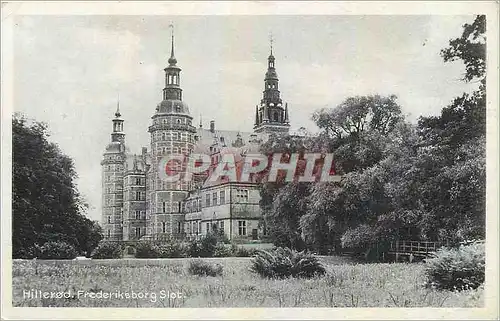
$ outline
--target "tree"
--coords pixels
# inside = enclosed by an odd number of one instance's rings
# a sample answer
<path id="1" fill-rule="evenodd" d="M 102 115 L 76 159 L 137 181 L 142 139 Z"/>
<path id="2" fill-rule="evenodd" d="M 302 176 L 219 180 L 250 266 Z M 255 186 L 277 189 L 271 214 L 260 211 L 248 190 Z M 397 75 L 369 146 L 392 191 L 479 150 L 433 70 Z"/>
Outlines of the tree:
<path id="1" fill-rule="evenodd" d="M 47 242 L 58 241 L 66 242 L 74 247 L 79 254 L 88 254 L 102 237 L 102 233 L 96 223 L 91 221 L 82 214 L 85 209 L 85 205 L 75 186 L 74 181 L 76 174 L 72 160 L 61 152 L 57 146 L 47 140 L 48 134 L 46 125 L 38 122 L 29 123 L 23 115 L 15 115 L 13 119 L 13 186 L 12 193 L 13 203 L 12 238 L 13 258 L 27 258 L 36 256 L 36 248 Z"/>

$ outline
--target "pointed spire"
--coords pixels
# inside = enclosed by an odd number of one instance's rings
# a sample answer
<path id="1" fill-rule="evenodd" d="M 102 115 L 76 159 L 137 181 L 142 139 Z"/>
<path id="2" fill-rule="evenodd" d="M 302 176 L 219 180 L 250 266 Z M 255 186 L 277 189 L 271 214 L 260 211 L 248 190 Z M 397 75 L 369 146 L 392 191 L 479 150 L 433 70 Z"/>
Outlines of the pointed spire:
<path id="1" fill-rule="evenodd" d="M 289 118 L 288 109 L 288 105 L 286 102 L 285 107 L 285 122 L 288 123 L 289 123 Z"/>
<path id="2" fill-rule="evenodd" d="M 174 65 L 178 62 L 177 61 L 174 54 L 174 26 L 172 23 L 168 26 L 171 28 L 171 55 L 168 61 L 170 65 Z"/>
<path id="3" fill-rule="evenodd" d="M 120 99 L 119 94 L 118 92 L 117 104 L 117 108 L 115 114 L 115 115 L 117 118 L 121 117 L 120 108 Z"/>
<path id="4" fill-rule="evenodd" d="M 255 112 L 255 125 L 258 125 L 259 121 L 258 112 L 258 105 L 256 105 Z"/>
<path id="5" fill-rule="evenodd" d="M 273 43 L 274 41 L 273 36 L 271 31 L 270 36 L 270 56 L 273 56 Z"/>

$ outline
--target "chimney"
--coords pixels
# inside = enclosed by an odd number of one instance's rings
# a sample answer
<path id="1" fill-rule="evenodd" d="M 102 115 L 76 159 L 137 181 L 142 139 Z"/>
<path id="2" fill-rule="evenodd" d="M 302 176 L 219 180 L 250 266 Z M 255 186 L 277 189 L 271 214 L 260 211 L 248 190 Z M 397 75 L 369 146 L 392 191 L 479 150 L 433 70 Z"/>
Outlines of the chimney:
<path id="1" fill-rule="evenodd" d="M 210 132 L 213 133 L 215 132 L 215 122 L 216 121 L 212 120 L 210 122 Z"/>

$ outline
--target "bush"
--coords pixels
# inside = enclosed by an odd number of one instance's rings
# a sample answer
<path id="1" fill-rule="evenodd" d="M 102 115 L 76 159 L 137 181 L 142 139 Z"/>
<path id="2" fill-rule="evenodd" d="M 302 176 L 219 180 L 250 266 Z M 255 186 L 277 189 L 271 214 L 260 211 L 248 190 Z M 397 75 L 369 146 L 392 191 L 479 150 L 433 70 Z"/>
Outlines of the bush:
<path id="1" fill-rule="evenodd" d="M 240 247 L 234 244 L 232 246 L 232 251 L 234 256 L 239 257 L 251 257 L 255 255 L 259 251 L 256 249 L 248 249 L 244 247 Z"/>
<path id="2" fill-rule="evenodd" d="M 121 258 L 123 253 L 123 249 L 121 245 L 117 242 L 101 242 L 98 246 L 98 247 L 94 249 L 91 255 L 92 258 L 97 259 L 116 259 Z"/>
<path id="3" fill-rule="evenodd" d="M 478 243 L 468 245 L 462 245 L 458 248 L 443 248 L 439 250 L 430 258 L 425 260 L 426 265 L 427 285 L 438 289 L 459 290 L 475 289 L 484 283 L 485 275 L 485 251 L 484 244 Z"/>
<path id="4" fill-rule="evenodd" d="M 169 242 L 169 243 L 160 244 L 153 249 L 153 253 L 154 252 L 158 253 L 158 257 L 163 258 L 181 258 L 185 257 L 189 254 L 187 253 L 188 249 L 180 243 L 173 242 Z"/>
<path id="5" fill-rule="evenodd" d="M 258 250 L 252 261 L 251 271 L 259 274 L 260 276 L 270 278 L 285 278 L 289 277 L 310 278 L 316 275 L 322 275 L 326 272 L 324 268 L 317 258 L 311 254 L 304 252 L 305 251 L 299 252 L 286 248 L 281 247 L 268 251 Z"/>
<path id="6" fill-rule="evenodd" d="M 222 275 L 223 271 L 223 267 L 219 264 L 212 265 L 202 260 L 197 259 L 199 260 L 194 260 L 190 261 L 188 269 L 188 271 L 191 275 L 206 276 L 211 276 L 213 277 Z"/>
<path id="7" fill-rule="evenodd" d="M 190 243 L 189 248 L 189 256 L 194 257 L 213 257 L 217 244 L 219 240 L 216 234 L 209 233 L 203 237 L 199 240 L 194 240 Z"/>
<path id="8" fill-rule="evenodd" d="M 159 258 L 160 256 L 160 251 L 159 246 L 151 242 L 143 241 L 137 243 L 135 257 L 138 258 Z"/>
<path id="9" fill-rule="evenodd" d="M 230 257 L 234 255 L 233 249 L 223 243 L 218 243 L 216 246 L 216 247 L 213 254 L 214 257 Z"/>
<path id="10" fill-rule="evenodd" d="M 65 242 L 59 242 L 51 241 L 45 243 L 40 247 L 38 249 L 38 258 L 43 259 L 72 259 L 77 256 L 77 252 L 73 246 Z"/>

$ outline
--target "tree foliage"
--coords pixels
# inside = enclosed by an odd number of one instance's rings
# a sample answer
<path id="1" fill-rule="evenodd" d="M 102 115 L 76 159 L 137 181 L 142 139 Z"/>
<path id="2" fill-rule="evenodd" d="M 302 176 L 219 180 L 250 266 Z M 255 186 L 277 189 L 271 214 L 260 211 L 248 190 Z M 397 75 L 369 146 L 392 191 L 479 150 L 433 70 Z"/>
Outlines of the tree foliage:
<path id="1" fill-rule="evenodd" d="M 350 97 L 334 108 L 318 110 L 312 117 L 322 132 L 315 136 L 288 138 L 273 137 L 264 147 L 264 152 L 333 152 L 337 172 L 343 175 L 342 181 L 333 183 L 265 183 L 261 190 L 263 208 L 276 245 L 301 249 L 308 248 L 324 252 L 341 247 L 362 250 L 369 248 L 374 242 L 400 239 L 442 241 L 454 245 L 464 240 L 485 237 L 485 123 L 486 117 L 484 36 L 485 16 L 477 16 L 472 24 L 466 24 L 461 37 L 450 41 L 450 46 L 441 52 L 444 61 L 463 60 L 465 67 L 464 82 L 479 80 L 480 84 L 476 91 L 462 95 L 443 108 L 439 116 L 421 117 L 416 125 L 405 122 L 395 95 L 384 97 L 379 95 Z"/>
<path id="2" fill-rule="evenodd" d="M 23 115 L 16 115 L 13 119 L 13 175 L 12 204 L 13 215 L 12 226 L 13 258 L 27 258 L 36 256 L 36 248 L 48 242 L 64 242 L 74 247 L 78 254 L 90 255 L 91 251 L 96 247 L 102 237 L 101 229 L 97 223 L 90 220 L 83 215 L 86 205 L 76 189 L 74 182 L 76 174 L 72 160 L 61 152 L 57 145 L 49 142 L 46 124 L 36 122 L 30 123 Z"/>

